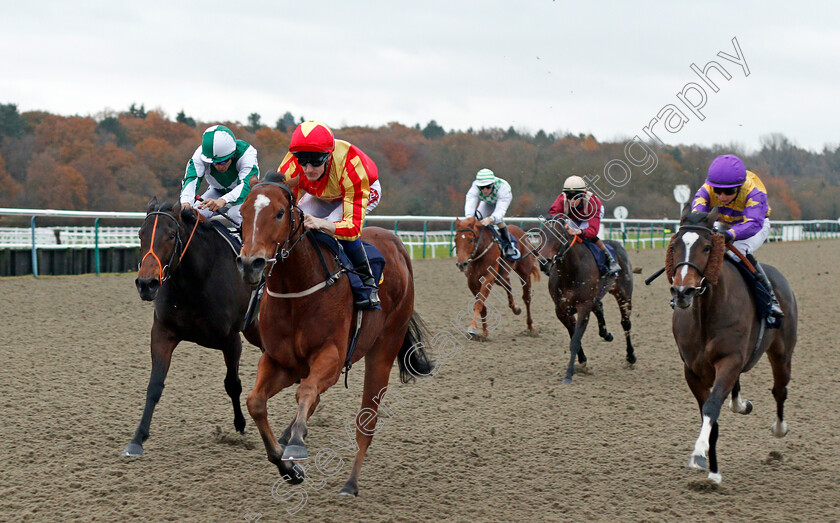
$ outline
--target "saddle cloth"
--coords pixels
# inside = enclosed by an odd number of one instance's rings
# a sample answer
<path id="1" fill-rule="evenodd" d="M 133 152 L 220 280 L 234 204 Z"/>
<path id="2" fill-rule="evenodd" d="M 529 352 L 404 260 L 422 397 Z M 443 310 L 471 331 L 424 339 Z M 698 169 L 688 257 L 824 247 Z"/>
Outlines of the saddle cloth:
<path id="1" fill-rule="evenodd" d="M 587 246 L 593 255 L 601 275 L 606 275 L 608 272 L 608 266 L 605 254 L 595 243 L 587 239 L 581 238 L 582 242 Z M 605 245 L 614 259 L 618 259 L 614 246 L 607 243 Z"/>
<path id="2" fill-rule="evenodd" d="M 338 256 L 340 264 L 348 269 L 353 270 L 353 264 L 344 252 L 339 242 L 333 237 L 319 231 L 309 229 L 308 234 L 312 235 L 315 240 L 329 249 L 333 254 Z M 375 246 L 369 243 L 362 241 L 362 245 L 366 252 L 374 278 L 378 283 L 382 283 L 382 276 L 386 262 L 385 258 Z M 354 301 L 361 301 L 369 299 L 372 288 L 363 285 L 361 278 L 353 272 L 347 272 L 348 277 L 354 297 Z M 378 305 L 375 309 L 382 309 Z"/>
<path id="3" fill-rule="evenodd" d="M 771 301 L 769 292 L 742 263 L 732 260 L 729 256 L 725 256 L 726 261 L 732 264 L 738 269 L 742 276 L 755 301 L 757 316 L 760 321 L 764 320 L 768 328 L 772 329 L 780 327 L 781 321 L 770 316 Z"/>

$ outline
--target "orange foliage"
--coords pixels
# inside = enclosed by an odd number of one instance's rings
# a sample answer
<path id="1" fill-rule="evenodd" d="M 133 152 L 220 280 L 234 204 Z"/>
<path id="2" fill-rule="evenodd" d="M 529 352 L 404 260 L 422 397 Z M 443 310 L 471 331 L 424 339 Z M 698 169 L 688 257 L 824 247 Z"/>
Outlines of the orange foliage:
<path id="1" fill-rule="evenodd" d="M 125 129 L 129 140 L 132 144 L 137 144 L 145 139 L 154 137 L 169 142 L 171 146 L 177 145 L 187 140 L 200 144 L 201 134 L 204 129 L 199 130 L 180 123 L 167 120 L 156 112 L 152 111 L 147 114 L 146 118 L 137 118 L 125 113 L 120 115 L 119 121 Z"/>
<path id="2" fill-rule="evenodd" d="M 407 145 L 404 143 L 391 140 L 386 140 L 381 145 L 381 151 L 385 156 L 394 172 L 400 172 L 405 170 L 409 167 L 411 155 L 411 153 Z"/>
<path id="3" fill-rule="evenodd" d="M 82 210 L 87 208 L 87 182 L 80 172 L 71 166 L 57 163 L 47 154 L 43 153 L 34 157 L 27 168 L 26 189 L 28 202 L 31 206 L 38 207 L 73 210 Z"/>
<path id="4" fill-rule="evenodd" d="M 779 213 L 787 219 L 796 220 L 802 219 L 802 212 L 798 202 L 786 181 L 782 178 L 766 175 L 762 175 L 761 178 L 767 190 L 768 196 L 768 202 L 771 208 L 771 213 L 775 202 L 783 207 L 787 212 L 776 213 L 778 217 Z"/>
<path id="5" fill-rule="evenodd" d="M 35 129 L 36 145 L 36 150 L 40 152 L 49 151 L 55 159 L 62 163 L 68 163 L 88 152 L 92 149 L 96 141 L 95 123 L 91 118 L 72 117 L 66 118 L 54 116 L 49 116 Z"/>
<path id="6" fill-rule="evenodd" d="M 14 198 L 20 190 L 20 185 L 11 176 L 7 171 L 5 167 L 5 162 L 2 156 L 0 154 L 0 185 L 3 189 L 4 196 L 6 200 L 4 203 L 7 205 L 0 204 L 0 206 L 7 206 L 9 202 L 8 201 Z"/>
<path id="7" fill-rule="evenodd" d="M 594 152 L 599 150 L 599 145 L 595 139 L 592 135 L 589 135 L 582 141 L 583 149 L 588 152 Z"/>

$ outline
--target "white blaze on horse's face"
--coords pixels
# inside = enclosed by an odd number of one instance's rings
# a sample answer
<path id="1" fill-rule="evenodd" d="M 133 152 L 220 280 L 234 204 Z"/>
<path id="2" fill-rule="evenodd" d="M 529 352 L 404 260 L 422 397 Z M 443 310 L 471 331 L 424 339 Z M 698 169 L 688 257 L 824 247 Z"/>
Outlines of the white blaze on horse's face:
<path id="1" fill-rule="evenodd" d="M 252 234 L 251 242 L 255 243 L 256 239 L 257 231 L 257 222 L 260 212 L 266 207 L 270 204 L 270 199 L 266 196 L 262 194 L 258 195 L 254 204 L 254 218 Z"/>
<path id="2" fill-rule="evenodd" d="M 682 239 L 685 246 L 685 257 L 684 262 L 689 262 L 690 252 L 692 247 L 699 237 L 699 234 L 694 232 L 687 232 L 683 234 Z M 681 272 L 681 278 L 685 279 L 687 275 L 689 266 L 683 264 Z"/>

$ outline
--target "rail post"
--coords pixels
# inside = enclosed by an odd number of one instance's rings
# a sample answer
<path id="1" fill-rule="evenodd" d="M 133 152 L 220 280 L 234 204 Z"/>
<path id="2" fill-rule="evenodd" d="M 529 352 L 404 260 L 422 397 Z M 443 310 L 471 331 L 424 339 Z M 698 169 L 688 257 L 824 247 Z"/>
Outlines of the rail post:
<path id="1" fill-rule="evenodd" d="M 32 216 L 30 220 L 31 236 L 31 244 L 32 266 L 33 277 L 38 278 L 38 265 L 36 245 L 36 231 L 35 227 L 36 221 L 37 216 Z"/>
<path id="2" fill-rule="evenodd" d="M 100 260 L 99 237 L 99 228 L 100 218 L 96 218 L 94 224 L 94 236 L 95 244 L 94 248 L 95 264 L 95 274 L 100 276 Z"/>

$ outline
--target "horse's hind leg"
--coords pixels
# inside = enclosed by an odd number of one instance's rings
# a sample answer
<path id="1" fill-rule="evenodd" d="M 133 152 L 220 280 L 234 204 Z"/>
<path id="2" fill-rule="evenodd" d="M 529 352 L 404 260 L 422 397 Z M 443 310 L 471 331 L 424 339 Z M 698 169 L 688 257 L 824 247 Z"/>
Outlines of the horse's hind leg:
<path id="1" fill-rule="evenodd" d="M 296 417 L 291 427 L 288 443 L 282 454 L 283 461 L 296 461 L 308 459 L 308 453 L 304 441 L 307 431 L 307 420 L 319 401 L 320 394 L 336 383 L 341 373 L 342 363 L 338 348 L 334 345 L 326 345 L 310 362 L 310 370 L 308 376 L 302 380 L 297 390 L 296 395 L 298 406 Z"/>
<path id="2" fill-rule="evenodd" d="M 624 287 L 625 280 L 618 280 L 613 292 L 611 291 L 614 295 L 618 304 L 621 316 L 621 325 L 625 335 L 626 343 L 626 360 L 631 366 L 637 361 L 631 339 L 631 321 L 632 303 L 631 299 L 632 287 L 632 281 L 629 283 L 630 287 Z"/>
<path id="3" fill-rule="evenodd" d="M 738 379 L 733 387 L 730 399 L 729 407 L 732 412 L 747 415 L 753 410 L 753 404 L 749 401 L 743 401 L 740 394 L 740 379 Z"/>
<path id="4" fill-rule="evenodd" d="M 536 331 L 533 322 L 531 311 L 532 285 L 531 276 L 530 278 L 530 272 L 524 275 L 520 274 L 520 278 L 524 276 L 522 288 L 523 290 L 522 298 L 526 308 L 526 320 L 527 328 L 529 333 L 535 333 Z"/>
<path id="5" fill-rule="evenodd" d="M 607 342 L 611 342 L 614 338 L 612 334 L 610 333 L 606 327 L 602 301 L 598 300 L 595 305 L 593 311 L 596 317 L 598 325 L 599 331 L 599 336 Z"/>
<path id="6" fill-rule="evenodd" d="M 365 376 L 362 405 L 356 420 L 356 440 L 358 449 L 356 453 L 350 476 L 338 495 L 347 495 L 358 496 L 358 482 L 359 474 L 367 450 L 377 429 L 378 413 L 378 408 L 382 402 L 387 389 L 391 369 L 394 363 L 395 353 L 400 345 L 400 339 L 392 336 L 387 342 L 381 341 L 373 351 L 368 353 L 365 358 Z M 390 411 L 387 407 L 383 407 L 386 414 Z"/>
<path id="7" fill-rule="evenodd" d="M 241 340 L 238 333 L 235 333 L 229 338 L 227 346 L 222 350 L 224 357 L 227 370 L 224 382 L 224 387 L 232 402 L 234 413 L 234 424 L 235 428 L 239 433 L 244 434 L 244 430 L 246 423 L 241 408 L 240 399 L 242 388 L 239 376 L 239 364 L 242 348 Z"/>
<path id="8" fill-rule="evenodd" d="M 300 483 L 303 479 L 302 470 L 298 470 L 296 475 L 292 473 L 300 467 L 293 468 L 293 463 L 281 461 L 284 448 L 279 445 L 267 421 L 267 401 L 281 390 L 293 384 L 295 380 L 293 376 L 264 352 L 258 363 L 256 381 L 253 389 L 248 396 L 246 403 L 248 410 L 258 429 L 266 449 L 268 459 L 277 466 L 284 478 L 291 483 Z"/>
<path id="9" fill-rule="evenodd" d="M 784 419 L 784 406 L 787 396 L 787 385 L 790 381 L 791 369 L 791 355 L 785 352 L 780 342 L 778 344 L 780 348 L 776 348 L 776 342 L 770 348 L 767 353 L 773 373 L 774 381 L 772 392 L 776 401 L 777 409 L 777 417 L 771 428 L 773 435 L 778 438 L 784 437 L 788 432 L 788 427 Z"/>
<path id="10" fill-rule="evenodd" d="M 158 321 L 154 321 L 151 334 L 151 349 L 152 369 L 147 389 L 145 406 L 141 420 L 133 438 L 122 452 L 122 456 L 138 457 L 143 455 L 143 442 L 149 437 L 150 425 L 154 410 L 161 397 L 165 380 L 171 361 L 171 357 L 175 347 L 179 341 L 169 330 L 159 325 Z"/>

